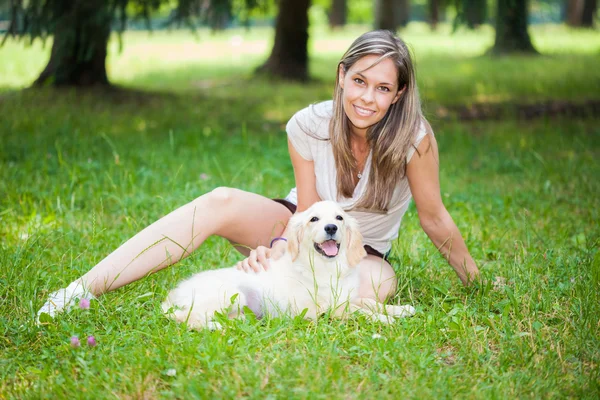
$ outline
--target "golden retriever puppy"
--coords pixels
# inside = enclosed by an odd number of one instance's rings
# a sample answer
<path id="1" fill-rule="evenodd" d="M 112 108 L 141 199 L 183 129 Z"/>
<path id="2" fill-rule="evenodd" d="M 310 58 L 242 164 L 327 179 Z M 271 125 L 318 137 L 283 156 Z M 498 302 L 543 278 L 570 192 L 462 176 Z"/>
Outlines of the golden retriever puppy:
<path id="1" fill-rule="evenodd" d="M 287 232 L 287 252 L 277 260 L 270 260 L 270 269 L 259 273 L 241 271 L 233 267 L 202 272 L 192 276 L 170 292 L 162 307 L 169 316 L 180 322 L 186 322 L 190 328 L 220 329 L 221 325 L 214 318 L 215 311 L 233 318 L 243 314 L 244 307 L 248 307 L 259 318 L 267 314 L 275 316 L 283 313 L 294 316 L 306 311 L 305 318 L 314 319 L 330 309 L 333 315 L 341 317 L 352 312 L 362 312 L 374 319 L 386 323 L 393 321 L 393 317 L 403 317 L 413 315 L 415 310 L 411 305 L 401 306 L 384 305 L 374 300 L 359 298 L 359 263 L 366 255 L 356 220 L 347 214 L 334 202 L 324 201 L 315 204 L 305 211 L 294 215 L 289 222 Z"/>

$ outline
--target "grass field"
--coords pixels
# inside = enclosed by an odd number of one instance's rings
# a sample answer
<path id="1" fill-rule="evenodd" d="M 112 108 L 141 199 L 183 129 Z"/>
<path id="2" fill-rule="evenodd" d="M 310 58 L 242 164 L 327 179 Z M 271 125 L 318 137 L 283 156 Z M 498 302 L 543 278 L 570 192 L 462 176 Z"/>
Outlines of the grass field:
<path id="1" fill-rule="evenodd" d="M 411 303 L 419 310 L 415 316 L 385 327 L 356 316 L 347 321 L 279 319 L 231 321 L 223 332 L 191 332 L 161 315 L 160 304 L 172 286 L 195 271 L 230 264 L 241 258 L 224 239 L 209 239 L 200 250 L 178 265 L 92 301 L 90 309 L 62 315 L 44 327 L 34 325 L 34 315 L 50 292 L 68 284 L 133 234 L 176 207 L 218 186 L 232 186 L 274 197 L 285 195 L 294 182 L 286 148 L 284 123 L 296 109 L 329 96 L 336 59 L 359 30 L 349 30 L 334 34 L 313 32 L 313 82 L 306 84 L 272 83 L 250 75 L 270 47 L 267 32 L 250 32 L 239 47 L 249 53 L 237 55 L 231 35 L 206 36 L 196 43 L 185 33 L 126 34 L 123 53 L 112 52 L 109 62 L 110 79 L 121 85 L 156 92 L 121 96 L 46 89 L 15 91 L 31 83 L 48 53 L 37 44 L 27 49 L 10 41 L 0 52 L 0 203 L 0 398 L 483 398 L 597 398 L 600 394 L 600 198 L 600 131 L 597 118 L 462 122 L 430 118 L 440 146 L 442 196 L 488 283 L 475 288 L 464 289 L 419 226 L 414 206 L 406 215 L 392 255 L 400 283 L 394 303 Z M 598 99 L 600 39 L 597 34 L 546 27 L 533 30 L 534 41 L 545 56 L 492 59 L 480 56 L 492 41 L 492 31 L 465 32 L 449 37 L 414 26 L 405 35 L 417 55 L 422 94 L 427 107 L 486 102 Z M 72 335 L 95 335 L 97 347 L 70 348 Z M 230 52 L 211 59 L 215 48 Z"/>

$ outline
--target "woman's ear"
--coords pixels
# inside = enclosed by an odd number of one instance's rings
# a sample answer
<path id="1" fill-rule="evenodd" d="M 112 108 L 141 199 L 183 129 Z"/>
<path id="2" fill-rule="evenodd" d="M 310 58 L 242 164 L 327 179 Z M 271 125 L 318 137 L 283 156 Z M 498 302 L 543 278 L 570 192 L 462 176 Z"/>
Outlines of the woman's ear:
<path id="1" fill-rule="evenodd" d="M 359 231 L 357 221 L 350 217 L 348 215 L 345 219 L 347 223 L 347 239 L 348 247 L 347 251 L 348 257 L 348 262 L 351 267 L 356 266 L 367 254 L 363 246 L 362 235 Z"/>
<path id="2" fill-rule="evenodd" d="M 406 85 L 405 85 L 400 89 L 399 89 L 397 93 L 392 102 L 392 104 L 395 104 L 401 97 L 402 96 L 406 89 Z"/>
<path id="3" fill-rule="evenodd" d="M 304 225 L 301 217 L 302 213 L 296 213 L 290 218 L 286 232 L 286 237 L 288 246 L 288 250 L 293 262 L 297 259 L 299 252 L 300 244 L 303 238 Z"/>
<path id="4" fill-rule="evenodd" d="M 338 66 L 338 83 L 339 85 L 343 90 L 344 86 L 344 81 L 346 72 L 344 66 L 341 62 Z"/>

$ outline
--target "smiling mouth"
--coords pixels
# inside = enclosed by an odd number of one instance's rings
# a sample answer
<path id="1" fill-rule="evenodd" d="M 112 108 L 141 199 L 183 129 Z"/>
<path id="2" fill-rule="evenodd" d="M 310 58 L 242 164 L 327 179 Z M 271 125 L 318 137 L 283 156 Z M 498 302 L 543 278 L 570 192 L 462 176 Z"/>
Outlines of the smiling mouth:
<path id="1" fill-rule="evenodd" d="M 321 243 L 314 243 L 314 247 L 317 252 L 322 255 L 328 258 L 333 258 L 337 256 L 339 252 L 340 244 L 333 240 L 327 240 Z"/>
<path id="2" fill-rule="evenodd" d="M 360 107 L 356 105 L 353 105 L 354 108 L 356 112 L 359 116 L 365 117 L 369 117 L 375 114 L 375 111 L 370 110 Z"/>

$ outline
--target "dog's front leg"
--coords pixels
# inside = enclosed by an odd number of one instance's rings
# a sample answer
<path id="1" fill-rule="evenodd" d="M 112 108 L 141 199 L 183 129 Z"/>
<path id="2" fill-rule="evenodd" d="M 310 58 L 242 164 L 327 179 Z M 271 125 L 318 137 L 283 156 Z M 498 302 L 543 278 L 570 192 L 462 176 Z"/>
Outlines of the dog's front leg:
<path id="1" fill-rule="evenodd" d="M 370 319 L 374 321 L 381 322 L 387 324 L 394 323 L 394 318 L 390 316 L 377 312 L 370 308 L 366 308 L 358 304 L 350 304 L 349 311 L 353 313 L 360 313 L 366 315 Z"/>
<path id="2" fill-rule="evenodd" d="M 352 312 L 359 312 L 368 316 L 373 320 L 385 323 L 390 323 L 394 322 L 394 317 L 406 317 L 414 315 L 415 311 L 414 307 L 408 305 L 402 306 L 386 305 L 370 298 L 357 298 L 352 301 L 351 306 Z"/>

